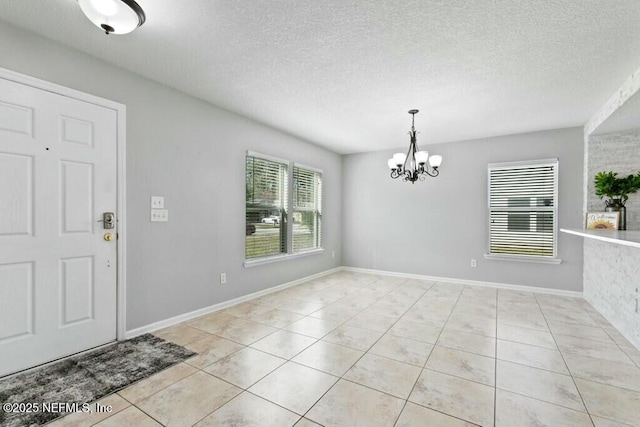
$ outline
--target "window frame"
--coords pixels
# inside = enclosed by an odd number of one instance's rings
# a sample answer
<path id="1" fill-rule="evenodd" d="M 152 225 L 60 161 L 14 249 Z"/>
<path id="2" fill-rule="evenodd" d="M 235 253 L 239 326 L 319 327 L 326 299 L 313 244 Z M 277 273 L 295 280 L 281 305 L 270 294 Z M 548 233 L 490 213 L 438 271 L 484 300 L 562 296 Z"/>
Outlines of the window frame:
<path id="1" fill-rule="evenodd" d="M 549 158 L 545 159 L 494 163 L 488 163 L 487 169 L 487 251 L 484 255 L 484 259 L 495 260 L 529 262 L 551 264 L 559 264 L 563 261 L 558 256 L 558 233 L 559 229 L 558 218 L 559 208 L 558 204 L 559 172 L 559 162 L 558 158 Z M 553 215 L 553 256 L 537 255 L 511 254 L 491 253 L 491 213 L 492 209 L 491 202 L 491 171 L 498 169 L 502 170 L 509 169 L 515 169 L 525 167 L 541 167 L 545 166 L 553 166 L 554 185 L 553 194 L 553 209 L 540 209 L 540 212 L 551 212 Z M 516 212 L 522 209 L 514 208 L 512 212 Z M 504 209 L 508 212 L 508 208 Z"/>
<path id="2" fill-rule="evenodd" d="M 244 203 L 245 223 L 247 214 L 246 194 L 246 163 L 247 157 L 253 157 L 279 163 L 285 165 L 287 177 L 287 190 L 286 199 L 284 204 L 285 210 L 283 222 L 286 227 L 286 245 L 285 252 L 274 255 L 269 255 L 252 258 L 246 258 L 246 233 L 243 241 L 244 263 L 244 267 L 251 267 L 318 254 L 323 253 L 324 249 L 322 246 L 322 227 L 320 227 L 319 244 L 316 248 L 295 252 L 293 250 L 293 197 L 294 187 L 293 168 L 296 167 L 314 172 L 320 174 L 321 180 L 323 180 L 323 173 L 322 169 L 312 167 L 281 158 L 249 150 L 247 150 L 244 158 L 245 170 Z M 319 203 L 322 207 L 322 201 L 323 193 L 321 191 Z"/>

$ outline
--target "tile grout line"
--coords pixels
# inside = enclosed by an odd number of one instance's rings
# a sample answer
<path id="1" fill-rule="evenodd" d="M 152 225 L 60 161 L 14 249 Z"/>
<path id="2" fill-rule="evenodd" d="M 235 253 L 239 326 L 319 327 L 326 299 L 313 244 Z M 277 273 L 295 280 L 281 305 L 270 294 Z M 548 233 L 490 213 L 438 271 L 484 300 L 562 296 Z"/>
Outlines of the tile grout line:
<path id="1" fill-rule="evenodd" d="M 324 374 L 330 375 L 336 377 L 337 379 L 335 383 L 320 397 L 320 399 L 313 404 L 310 409 L 305 412 L 301 417 L 301 419 L 305 417 L 306 413 L 307 413 L 312 409 L 315 405 L 327 392 L 333 388 L 333 386 L 343 377 L 337 377 L 334 375 L 325 372 L 315 368 L 309 367 L 305 365 L 300 364 L 292 360 L 292 359 L 305 350 L 321 340 L 322 338 L 319 339 L 314 337 L 309 337 L 316 340 L 314 343 L 309 346 L 305 347 L 304 349 L 297 353 L 292 357 L 288 359 L 281 358 L 286 361 L 285 362 L 285 363 L 290 362 L 300 366 L 315 370 Z M 254 393 L 248 390 L 248 388 L 245 389 L 241 387 L 238 387 L 249 393 L 267 401 L 276 405 L 282 408 L 282 406 L 262 396 L 255 395 Z M 325 334 L 325 335 L 321 336 L 324 337 L 340 326 L 342 325 L 355 316 L 363 311 L 369 307 L 365 307 L 365 308 L 359 310 L 358 313 L 346 320 L 338 326 Z M 258 380 L 253 383 L 248 387 L 250 388 L 251 387 L 261 380 L 272 373 L 279 368 L 285 364 L 283 363 L 277 367 L 273 370 L 266 374 Z M 244 348 L 249 347 L 255 350 L 260 351 L 267 354 L 271 355 L 273 354 L 259 350 L 249 346 L 252 344 L 247 345 L 246 344 Z M 289 409 L 283 407 L 283 408 L 297 415 L 299 415 L 300 414 L 294 412 Z M 387 293 L 391 292 L 405 282 L 402 282 L 401 284 L 397 286 L 393 289 L 388 292 Z M 315 311 L 308 315 L 307 315 L 302 318 L 309 318 L 311 314 L 313 314 Z M 316 311 L 320 310 L 329 305 L 333 303 L 330 303 L 319 309 Z M 254 343 L 264 338 L 272 334 L 268 335 L 255 341 Z M 385 297 L 383 296 L 376 300 L 376 302 Z M 295 323 L 295 321 L 287 325 L 286 324 L 285 328 L 291 324 L 292 323 Z M 285 330 L 286 332 L 286 329 L 282 328 L 277 328 L 280 330 Z M 206 373 L 215 377 L 215 376 L 205 371 L 205 373 Z M 345 297 L 342 297 L 335 301 L 333 302 L 335 302 Z M 228 382 L 221 378 L 217 377 L 216 377 L 226 382 Z M 322 319 L 313 318 L 313 319 L 322 320 Z M 296 332 L 288 331 L 287 332 L 295 333 Z M 375 283 L 375 281 L 374 281 L 369 284 L 374 283 Z M 272 355 L 277 357 L 281 356 Z M 373 303 L 368 306 L 375 304 Z M 216 363 L 215 361 L 211 364 Z M 303 319 L 298 319 L 297 321 Z M 275 330 L 274 332 L 271 334 L 275 333 Z M 304 334 L 300 334 L 298 335 L 302 335 Z M 366 352 L 362 355 L 366 354 Z M 219 409 L 218 407 L 216 410 Z M 209 413 L 207 416 L 210 415 Z M 300 420 L 296 421 L 299 422 Z M 334 322 L 337 323 L 339 322 Z M 224 356 L 227 357 L 229 356 Z M 211 365 L 206 365 L 209 366 Z"/>
<path id="2" fill-rule="evenodd" d="M 634 360 L 624 351 L 623 347 L 619 344 L 617 340 L 613 338 L 613 336 L 604 328 L 600 327 L 611 340 L 612 341 L 613 341 L 615 345 L 617 345 L 620 350 L 632 363 L 634 365 L 640 369 L 640 365 Z M 593 320 L 597 322 L 595 318 Z"/>
<path id="3" fill-rule="evenodd" d="M 306 416 L 324 396 L 332 390 L 335 385 L 341 380 L 347 381 L 354 384 L 385 394 L 397 399 L 398 397 L 377 389 L 370 387 L 366 385 L 354 382 L 343 377 L 368 353 L 375 345 L 402 317 L 409 309 L 407 309 L 392 325 L 388 327 L 386 331 L 382 333 L 382 335 L 365 351 L 363 353 L 351 366 L 350 368 L 346 370 L 330 388 L 315 402 L 313 404 L 305 413 L 302 418 L 306 418 Z M 405 283 L 410 279 L 406 279 L 392 289 L 376 300 L 376 303 L 380 301 L 387 295 L 400 287 L 404 283 Z M 425 290 L 422 294 L 411 306 L 412 307 L 416 304 L 418 300 L 424 296 L 428 290 Z M 369 284 L 373 284 L 382 279 L 381 278 Z M 398 419 L 404 407 L 404 406 L 398 414 Z M 367 308 L 361 310 L 358 314 L 362 313 Z M 357 314 L 351 318 L 350 320 L 357 315 Z M 433 285 L 429 287 L 430 290 Z M 373 305 L 372 303 L 369 307 Z M 363 329 L 362 327 L 358 329 Z M 347 323 L 345 322 L 343 325 Z M 406 399 L 405 404 L 406 406 Z M 396 420 L 397 423 L 397 417 Z"/>
<path id="4" fill-rule="evenodd" d="M 433 287 L 433 282 L 427 290 L 423 291 L 422 293 L 414 302 L 400 317 L 383 332 L 381 336 L 354 362 L 349 369 L 347 369 L 329 389 L 315 402 L 303 416 L 303 418 L 306 418 L 306 415 L 340 380 L 343 380 L 369 389 L 389 396 L 397 399 L 404 400 L 405 404 L 398 414 L 395 423 L 401 414 L 404 409 L 404 406 L 406 406 L 407 399 L 401 399 L 396 396 L 391 394 L 366 385 L 355 382 L 344 377 L 363 357 L 367 355 L 370 351 L 376 344 L 407 312 Z M 399 288 L 410 279 L 407 279 L 400 283 L 396 286 L 367 307 L 359 311 L 356 315 L 352 316 L 349 320 L 345 321 L 342 325 L 345 325 L 348 321 L 352 319 L 375 303 L 379 302 L 388 295 L 392 292 Z M 403 362 L 383 356 L 381 356 L 371 353 L 373 355 L 401 363 L 407 363 Z M 350 326 L 352 327 L 365 330 L 372 331 L 364 328 L 360 328 L 356 326 Z M 406 364 L 413 366 L 417 366 L 408 363 Z M 369 284 L 374 284 L 377 280 L 371 283 Z M 345 347 L 354 349 L 351 347 L 345 346 Z M 363 350 L 355 349 L 354 350 L 362 351 Z M 296 363 L 294 360 L 292 363 Z M 374 332 L 380 332 L 378 331 L 373 331 Z M 336 345 L 341 345 L 339 344 L 333 344 Z M 381 280 L 382 278 L 377 279 Z M 329 334 L 327 333 L 325 336 Z"/>
<path id="5" fill-rule="evenodd" d="M 457 296 L 456 301 L 451 308 L 450 312 L 441 329 L 429 354 L 425 360 L 424 364 L 421 371 L 416 380 L 408 396 L 403 407 L 395 421 L 394 426 L 396 425 L 409 400 L 409 399 L 414 391 L 417 384 L 426 368 L 426 366 L 444 330 L 455 308 L 458 303 L 464 289 L 464 286 L 460 291 Z M 453 416 L 440 411 L 436 412 L 442 413 L 448 416 Z M 428 289 L 431 290 L 434 285 L 433 285 Z M 423 296 L 429 291 L 427 290 Z M 455 417 L 454 418 L 460 419 L 462 418 Z"/>
<path id="6" fill-rule="evenodd" d="M 497 359 L 497 360 L 528 368 L 534 369 L 542 371 L 549 373 L 565 376 L 569 377 L 573 376 L 569 373 L 569 374 L 559 372 L 544 368 L 542 368 L 530 365 L 524 363 L 516 362 L 509 360 L 498 358 Z M 547 350 L 554 351 L 550 349 L 549 349 L 545 349 Z M 519 344 L 521 343 L 517 343 L 515 344 Z"/>
<path id="7" fill-rule="evenodd" d="M 168 385 L 157 391 L 139 400 L 135 403 L 132 402 L 122 396 L 118 395 L 119 396 L 128 402 L 130 402 L 132 407 L 133 406 L 138 409 L 145 414 L 163 426 L 165 425 L 159 420 L 154 417 L 143 409 L 138 404 L 147 399 L 155 395 L 160 392 L 165 390 L 171 386 L 179 382 L 196 374 L 201 371 L 199 369 L 194 367 L 196 371 L 188 375 L 173 383 Z M 144 379 L 139 381 L 137 382 L 144 381 Z M 177 363 L 176 365 L 173 366 L 177 366 Z M 111 418 L 111 415 L 110 417 L 107 418 Z"/>
<path id="8" fill-rule="evenodd" d="M 297 363 L 292 361 L 291 359 L 286 359 L 261 350 L 249 346 L 251 345 L 245 345 L 242 349 L 221 358 L 202 368 L 195 368 L 199 371 L 211 376 L 235 387 L 241 390 L 239 393 L 229 400 L 204 416 L 193 424 L 194 425 L 206 418 L 246 392 L 256 397 L 264 400 L 283 409 L 296 415 L 300 415 L 294 411 L 279 404 L 263 396 L 257 395 L 249 390 L 251 387 L 263 379 L 288 362 Z M 231 356 L 246 348 L 250 348 L 253 350 L 282 359 L 284 362 L 252 383 L 247 388 L 231 383 L 225 379 L 208 372 L 203 369 L 208 367 L 219 361 Z M 301 415 L 301 418 L 296 421 L 296 425 L 305 415 Z M 316 370 L 320 372 L 325 372 Z"/>
<path id="9" fill-rule="evenodd" d="M 396 426 L 409 401 L 409 399 L 414 390 L 416 385 L 420 378 L 428 360 L 435 347 L 436 343 L 434 343 L 422 366 L 421 370 L 414 383 L 405 400 L 404 398 L 404 403 L 395 420 L 393 426 Z M 433 287 L 435 282 L 434 282 L 411 306 L 407 312 L 417 304 L 417 302 L 425 296 Z M 404 315 L 404 314 L 389 328 L 390 330 Z M 438 342 L 439 334 L 438 337 L 435 341 Z"/>
<path id="10" fill-rule="evenodd" d="M 580 376 L 574 376 L 569 370 L 569 373 L 563 373 L 551 370 L 543 367 L 527 365 L 527 364 L 505 359 L 498 358 L 498 360 L 509 363 L 554 374 L 569 377 L 573 377 L 585 380 L 599 384 L 635 392 L 639 391 L 629 388 L 605 383 L 593 378 L 584 378 Z M 555 351 L 549 348 L 536 346 L 524 343 L 501 339 L 501 341 L 505 341 L 523 345 L 527 345 L 550 351 Z M 581 355 L 580 353 L 569 351 L 565 351 L 565 353 L 574 354 L 598 361 L 599 359 L 589 356 Z M 634 365 L 626 364 L 607 360 L 606 362 L 618 365 L 635 367 Z M 562 354 L 558 349 L 555 350 Z M 559 407 L 563 405 L 555 405 Z M 545 402 L 544 400 L 536 399 Z"/>
<path id="11" fill-rule="evenodd" d="M 316 422 L 306 417 L 306 416 L 324 396 L 332 390 L 339 381 L 343 379 L 344 376 L 353 366 L 367 354 L 368 350 L 367 350 L 351 365 L 352 366 L 340 376 L 338 377 L 334 375 L 332 375 L 338 379 L 311 405 L 303 415 L 302 413 L 302 418 L 306 418 L 314 422 Z M 305 365 L 299 364 L 293 361 L 289 361 L 292 363 L 295 363 L 301 366 L 303 366 L 310 369 L 313 369 L 326 374 L 330 375 L 332 374 L 325 373 L 325 372 Z M 345 325 L 346 322 L 364 311 L 366 308 L 360 310 L 357 314 L 353 316 L 339 326 L 339 327 Z M 376 302 L 380 301 L 385 296 L 392 291 L 393 290 L 391 290 L 384 295 L 377 299 L 376 298 Z M 380 280 L 382 279 L 380 278 L 379 278 L 368 284 L 370 285 L 375 283 Z M 374 344 L 375 346 L 375 341 L 369 348 L 370 349 Z M 367 308 L 374 304 L 375 304 L 375 302 L 371 304 L 367 307 Z M 395 290 L 396 288 L 401 285 L 399 285 L 394 288 Z M 401 284 L 407 281 L 405 280 L 406 281 L 399 283 Z M 327 332 L 327 334 L 325 336 L 329 334 Z M 377 342 L 380 338 L 378 338 Z M 334 330 L 337 329 L 336 327 Z"/>
<path id="12" fill-rule="evenodd" d="M 135 404 L 131 403 L 133 404 L 130 405 L 136 408 L 144 414 L 158 423 L 159 425 L 164 426 L 166 425 L 164 424 L 150 414 L 139 407 Z M 110 416 L 109 418 L 111 418 Z"/>
<path id="13" fill-rule="evenodd" d="M 300 364 L 292 360 L 292 359 L 305 350 L 316 343 L 322 339 L 318 339 L 313 337 L 310 337 L 316 340 L 314 343 L 309 346 L 306 347 L 299 352 L 297 353 L 293 356 L 291 358 L 287 359 L 281 358 L 286 361 L 285 362 L 272 370 L 253 383 L 247 388 L 239 387 L 240 388 L 245 392 L 245 391 L 262 399 L 276 405 L 282 408 L 282 406 L 262 396 L 255 395 L 255 394 L 248 390 L 251 387 L 263 379 L 288 362 L 295 363 L 296 365 L 303 366 L 307 368 L 312 369 L 325 374 L 332 375 L 330 374 L 325 372 L 305 365 Z M 235 352 L 220 359 L 218 360 L 221 360 L 234 354 L 240 351 L 245 348 L 251 348 L 257 351 L 260 351 L 266 354 L 273 355 L 271 353 L 261 351 L 250 346 L 252 344 L 273 334 L 277 332 L 277 330 L 266 336 L 257 340 L 254 342 L 248 345 L 243 344 L 241 343 L 237 343 L 244 346 L 243 348 L 238 350 Z M 335 383 L 312 405 L 303 415 L 302 413 L 301 419 L 305 417 L 306 413 L 308 413 L 315 405 L 327 392 L 333 388 L 333 386 L 343 377 L 337 377 L 337 379 Z M 335 329 L 340 326 L 345 324 L 347 321 L 356 316 L 363 311 L 369 307 L 366 307 L 362 309 L 356 314 L 335 328 L 333 329 Z M 228 383 L 228 381 L 200 369 L 200 370 L 209 375 L 211 375 L 219 379 Z M 283 408 L 297 415 L 300 415 L 289 409 L 283 407 Z M 301 319 L 297 319 L 300 320 L 310 317 L 310 315 L 306 315 Z M 205 416 L 205 417 L 218 410 L 220 408 L 215 408 L 217 409 L 213 411 Z M 321 308 L 317 309 L 316 311 L 320 310 L 328 305 L 332 304 L 330 303 Z M 332 332 L 330 331 L 323 335 L 323 337 L 324 337 L 330 333 Z M 376 300 L 376 302 L 385 297 L 383 296 Z M 295 321 L 288 324 L 285 327 L 285 328 L 291 324 L 291 323 L 295 323 Z M 283 328 L 276 328 L 279 330 L 286 330 Z M 234 398 L 241 394 L 242 394 L 242 392 L 235 396 Z M 387 294 L 393 291 L 394 290 L 390 290 Z M 397 285 L 395 289 L 401 285 Z M 274 355 L 272 356 L 279 357 L 281 356 L 279 356 Z M 288 332 L 294 333 L 295 332 L 287 331 Z M 231 384 L 233 385 L 237 387 L 235 384 Z M 222 338 L 226 339 L 227 338 L 221 337 Z M 213 363 L 211 364 L 215 363 L 217 362 L 211 362 Z M 233 400 L 232 398 L 229 402 Z M 228 403 L 226 401 L 225 405 Z M 319 319 L 317 320 L 321 320 L 323 319 Z M 366 352 L 362 355 L 366 354 Z M 375 283 L 375 280 L 374 282 L 371 283 Z M 371 303 L 369 306 L 372 305 Z M 221 407 L 224 406 L 223 404 Z M 355 361 L 354 366 L 356 362 Z M 310 313 L 311 314 L 314 312 Z M 258 323 L 260 322 L 255 322 Z M 267 325 L 270 326 L 272 325 Z M 211 334 L 214 335 L 216 334 Z M 200 368 L 195 368 L 198 369 Z"/>
<path id="14" fill-rule="evenodd" d="M 543 403 L 552 405 L 561 408 L 571 411 L 581 413 L 587 415 L 591 415 L 587 412 L 578 410 L 577 409 L 551 402 L 538 398 L 530 396 L 527 395 L 520 392 L 513 391 L 501 388 L 499 389 L 508 393 L 520 396 Z"/>
<path id="15" fill-rule="evenodd" d="M 555 336 L 551 330 L 546 316 L 543 311 L 537 298 L 534 296 L 536 303 L 538 307 L 542 313 L 543 318 L 549 329 L 551 335 L 554 342 L 558 348 L 558 351 L 562 359 L 576 389 L 584 407 L 587 414 L 588 415 L 593 427 L 596 427 L 594 422 L 591 414 L 578 387 L 572 372 L 569 367 L 567 363 L 563 353 L 560 349 L 556 340 Z"/>

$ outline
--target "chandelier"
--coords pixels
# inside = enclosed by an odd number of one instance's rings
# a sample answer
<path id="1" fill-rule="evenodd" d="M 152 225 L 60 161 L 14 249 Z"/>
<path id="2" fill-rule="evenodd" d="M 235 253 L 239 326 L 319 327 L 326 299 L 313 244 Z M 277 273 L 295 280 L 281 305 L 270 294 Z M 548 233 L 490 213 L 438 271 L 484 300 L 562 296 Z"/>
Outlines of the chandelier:
<path id="1" fill-rule="evenodd" d="M 419 151 L 416 139 L 416 131 L 414 125 L 415 115 L 420 111 L 412 108 L 408 113 L 412 115 L 412 124 L 410 133 L 410 146 L 406 155 L 403 153 L 395 153 L 392 158 L 388 160 L 388 165 L 391 170 L 391 177 L 395 179 L 401 177 L 406 181 L 414 183 L 418 180 L 424 181 L 427 176 L 435 177 L 439 175 L 438 169 L 442 161 L 442 156 L 438 155 L 429 156 L 428 151 Z"/>

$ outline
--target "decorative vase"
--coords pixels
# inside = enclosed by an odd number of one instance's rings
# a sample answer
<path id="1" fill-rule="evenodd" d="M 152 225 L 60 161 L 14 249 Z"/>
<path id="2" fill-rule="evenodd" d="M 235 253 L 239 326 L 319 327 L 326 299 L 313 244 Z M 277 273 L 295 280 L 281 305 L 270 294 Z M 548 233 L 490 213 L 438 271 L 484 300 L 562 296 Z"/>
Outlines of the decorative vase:
<path id="1" fill-rule="evenodd" d="M 608 212 L 620 212 L 619 226 L 618 230 L 626 230 L 626 208 L 622 199 L 610 199 L 605 202 L 606 206 L 605 211 Z"/>

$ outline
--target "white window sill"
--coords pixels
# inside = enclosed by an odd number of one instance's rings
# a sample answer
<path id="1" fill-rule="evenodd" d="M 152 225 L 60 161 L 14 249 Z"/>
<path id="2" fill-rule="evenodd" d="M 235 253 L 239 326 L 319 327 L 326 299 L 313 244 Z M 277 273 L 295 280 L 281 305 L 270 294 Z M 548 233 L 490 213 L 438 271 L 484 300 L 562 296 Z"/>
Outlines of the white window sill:
<path id="1" fill-rule="evenodd" d="M 536 263 L 549 264 L 553 264 L 557 265 L 562 263 L 562 259 L 558 258 L 554 258 L 538 256 L 513 255 L 491 254 L 484 254 L 484 258 L 490 260 L 502 261 L 521 262 Z"/>
<path id="2" fill-rule="evenodd" d="M 310 250 L 307 251 L 266 257 L 253 259 L 249 260 L 245 260 L 244 265 L 245 268 L 289 260 L 322 253 L 325 251 L 323 248 L 318 248 Z"/>

